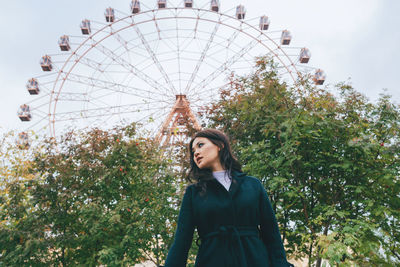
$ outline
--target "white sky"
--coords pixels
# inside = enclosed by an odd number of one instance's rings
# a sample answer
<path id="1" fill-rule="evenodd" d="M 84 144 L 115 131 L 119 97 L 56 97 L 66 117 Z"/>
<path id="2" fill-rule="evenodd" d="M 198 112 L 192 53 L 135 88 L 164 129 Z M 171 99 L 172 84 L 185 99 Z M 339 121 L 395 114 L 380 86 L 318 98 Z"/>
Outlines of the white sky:
<path id="1" fill-rule="evenodd" d="M 392 0 L 355 0 L 351 1 L 291 0 L 272 1 L 262 0 L 247 0 L 235 1 L 221 0 L 221 10 L 234 14 L 234 7 L 242 3 L 247 9 L 247 18 L 255 18 L 265 14 L 271 19 L 271 27 L 290 30 L 296 43 L 309 48 L 312 54 L 310 65 L 324 70 L 327 75 L 326 85 L 349 80 L 357 90 L 367 96 L 371 101 L 375 101 L 384 88 L 392 95 L 395 103 L 400 104 L 400 77 L 398 64 L 400 60 L 399 46 L 400 42 L 400 17 L 397 13 L 400 9 L 400 1 Z M 19 120 L 16 114 L 18 107 L 31 99 L 25 87 L 28 79 L 42 74 L 39 63 L 42 55 L 56 51 L 58 39 L 62 35 L 67 34 L 76 35 L 80 34 L 79 26 L 82 19 L 86 18 L 100 21 L 104 20 L 104 10 L 110 6 L 129 13 L 129 0 L 74 0 L 62 1 L 48 0 L 32 1 L 28 0 L 8 1 L 2 0 L 2 22 L 0 26 L 0 88 L 1 92 L 0 105 L 0 133 L 14 129 L 24 129 L 25 125 Z M 155 7 L 155 0 L 142 0 L 142 4 Z"/>

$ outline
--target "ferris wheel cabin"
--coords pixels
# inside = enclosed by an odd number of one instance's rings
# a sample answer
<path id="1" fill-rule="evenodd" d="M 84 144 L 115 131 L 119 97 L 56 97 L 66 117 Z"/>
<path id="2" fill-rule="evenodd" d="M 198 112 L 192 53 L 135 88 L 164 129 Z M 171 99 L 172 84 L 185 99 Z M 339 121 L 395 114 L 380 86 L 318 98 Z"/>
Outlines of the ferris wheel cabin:
<path id="1" fill-rule="evenodd" d="M 316 85 L 322 85 L 324 82 L 326 78 L 326 75 L 323 70 L 319 69 L 318 69 L 315 74 L 313 78 L 313 80 Z"/>
<path id="2" fill-rule="evenodd" d="M 246 11 L 244 6 L 243 5 L 239 5 L 238 7 L 237 5 L 236 11 L 236 15 L 237 19 L 244 19 L 245 17 Z"/>
<path id="3" fill-rule="evenodd" d="M 105 14 L 106 22 L 114 22 L 115 17 L 114 13 L 114 9 L 110 7 L 105 10 Z"/>
<path id="4" fill-rule="evenodd" d="M 131 3 L 131 10 L 132 14 L 135 14 L 140 12 L 140 2 L 137 0 L 133 0 Z"/>
<path id="5" fill-rule="evenodd" d="M 185 8 L 192 8 L 193 6 L 193 0 L 185 0 Z"/>
<path id="6" fill-rule="evenodd" d="M 29 142 L 28 134 L 26 132 L 22 132 L 18 134 L 17 144 L 20 149 L 25 149 L 29 148 L 30 145 Z"/>
<path id="7" fill-rule="evenodd" d="M 264 16 L 260 17 L 260 24 L 259 22 L 260 30 L 264 31 L 262 30 L 268 30 L 270 22 L 269 18 L 267 16 Z"/>
<path id="8" fill-rule="evenodd" d="M 30 107 L 28 105 L 24 104 L 25 105 L 21 105 L 19 110 L 18 112 L 18 116 L 21 120 L 22 121 L 30 121 L 32 117 L 30 111 Z"/>
<path id="9" fill-rule="evenodd" d="M 284 45 L 289 45 L 292 37 L 289 31 L 285 30 L 282 31 L 281 40 L 281 44 Z"/>
<path id="10" fill-rule="evenodd" d="M 43 71 L 50 71 L 52 70 L 52 66 L 51 57 L 47 55 L 46 55 L 42 57 L 40 63 L 41 67 Z"/>
<path id="11" fill-rule="evenodd" d="M 300 63 L 308 63 L 311 56 L 310 50 L 306 48 L 302 48 L 300 54 L 299 59 Z"/>
<path id="12" fill-rule="evenodd" d="M 35 95 L 39 94 L 40 89 L 39 91 L 38 81 L 35 78 L 29 79 L 26 85 L 28 91 L 31 95 Z"/>
<path id="13" fill-rule="evenodd" d="M 158 0 L 158 8 L 161 9 L 166 8 L 166 0 Z"/>
<path id="14" fill-rule="evenodd" d="M 219 10 L 219 1 L 217 0 L 211 0 L 211 10 L 215 12 L 218 12 Z"/>
<path id="15" fill-rule="evenodd" d="M 64 35 L 60 37 L 59 42 L 58 41 L 61 51 L 68 51 L 70 50 L 69 37 L 66 35 Z"/>
<path id="16" fill-rule="evenodd" d="M 86 19 L 82 21 L 80 26 L 81 28 L 82 34 L 87 35 L 89 35 L 91 32 L 90 21 Z"/>

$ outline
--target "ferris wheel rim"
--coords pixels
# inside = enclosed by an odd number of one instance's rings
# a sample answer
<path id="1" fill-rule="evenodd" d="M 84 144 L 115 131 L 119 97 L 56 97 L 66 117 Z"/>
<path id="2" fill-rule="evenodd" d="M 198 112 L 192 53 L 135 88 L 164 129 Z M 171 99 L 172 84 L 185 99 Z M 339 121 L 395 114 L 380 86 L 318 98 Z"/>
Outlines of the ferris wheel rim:
<path id="1" fill-rule="evenodd" d="M 104 32 L 105 29 L 110 28 L 118 23 L 125 21 L 130 18 L 132 19 L 136 16 L 148 13 L 154 13 L 160 11 L 156 9 L 148 10 L 135 14 L 131 14 L 117 20 L 102 27 L 85 39 L 70 55 L 58 73 L 56 80 L 54 83 L 50 98 L 49 113 L 51 115 L 51 104 L 53 101 L 53 96 L 55 93 L 56 86 L 61 78 L 61 73 L 65 73 L 64 69 L 76 53 L 78 51 L 88 42 L 94 38 L 98 34 Z M 292 67 L 297 71 L 296 67 L 292 60 L 280 46 L 266 34 L 252 25 L 247 23 L 246 21 L 240 20 L 241 25 L 245 25 L 256 30 L 261 34 L 257 37 L 255 37 L 238 28 L 225 23 L 217 20 L 206 19 L 199 16 L 197 17 L 189 16 L 191 17 L 179 17 L 170 15 L 169 17 L 157 18 L 154 17 L 155 20 L 188 19 L 193 19 L 211 22 L 212 23 L 218 23 L 227 27 L 245 34 L 251 38 L 258 39 L 262 35 L 268 38 L 276 47 L 278 49 L 283 52 L 284 56 L 292 63 Z M 151 22 L 153 19 L 149 19 L 132 24 L 126 26 L 118 29 L 107 35 L 103 38 L 97 41 L 95 45 L 92 44 L 84 53 L 79 56 L 79 60 L 76 60 L 74 64 L 70 68 L 62 82 L 58 90 L 56 99 L 58 97 L 68 76 L 74 68 L 89 51 L 106 39 L 123 30 L 142 24 Z M 54 100 L 53 116 L 53 135 L 55 135 L 55 124 L 54 126 L 57 102 L 59 100 Z M 239 20 L 233 16 L 218 12 L 219 18 L 226 17 L 230 19 Z M 280 56 L 273 51 L 270 47 L 260 42 L 265 47 L 277 58 L 280 60 Z M 281 63 L 287 70 L 294 81 L 296 80 L 286 64 L 281 59 Z M 187 10 L 187 8 L 178 7 L 164 8 L 163 10 Z M 216 12 L 205 9 L 196 8 L 197 12 L 203 12 L 214 13 Z M 52 122 L 51 118 L 49 118 L 50 123 Z"/>
<path id="2" fill-rule="evenodd" d="M 296 80 L 293 76 L 293 71 L 296 76 L 297 74 L 298 81 L 305 77 L 299 70 L 298 72 L 296 65 L 300 62 L 299 58 L 293 61 L 290 56 L 287 55 L 285 50 L 266 34 L 265 35 L 265 31 L 257 29 L 257 27 L 247 23 L 248 20 L 244 21 L 240 19 L 224 13 L 211 11 L 207 9 L 194 8 L 190 8 L 191 10 L 204 11 L 208 13 L 217 13 L 219 17 L 224 16 L 235 20 L 241 22 L 240 26 L 234 27 L 229 26 L 231 25 L 223 24 L 226 26 L 236 30 L 240 28 L 240 31 L 245 34 L 254 39 L 258 39 L 262 35 L 268 38 L 277 48 L 273 49 L 261 42 L 260 43 L 269 50 L 270 50 L 276 59 L 277 57 L 280 61 L 281 56 L 287 58 L 291 64 L 286 64 L 285 62 L 281 61 L 282 66 L 288 71 L 283 74 L 289 73 L 292 79 L 296 84 Z M 80 46 L 73 51 L 78 51 L 78 49 L 83 46 L 81 45 L 90 39 L 96 34 L 101 32 L 108 27 L 112 28 L 112 26 L 119 22 L 128 18 L 132 18 L 141 14 L 148 13 L 148 12 L 157 13 L 161 10 L 188 10 L 188 8 L 178 7 L 168 7 L 170 8 L 156 9 L 152 9 L 141 12 L 137 14 L 131 14 L 124 17 L 116 20 L 111 23 L 100 23 L 106 25 L 87 37 L 83 36 L 78 36 L 81 37 L 86 38 L 83 42 L 78 45 Z M 54 83 L 53 90 L 47 95 L 50 95 L 49 112 L 45 115 L 49 117 L 49 122 L 51 122 L 51 114 L 53 117 L 53 136 L 55 137 L 55 121 L 54 117 L 59 113 L 56 113 L 56 106 L 54 106 L 54 111 L 52 115 L 51 112 L 51 104 L 55 102 L 55 105 L 57 105 L 59 98 L 55 98 L 55 101 L 51 101 L 55 93 L 54 89 L 59 80 L 62 71 L 68 63 L 73 56 L 72 53 L 66 62 L 64 62 L 64 66 L 59 71 L 53 74 L 57 74 L 57 78 Z M 318 69 L 313 78 L 315 84 L 320 85 L 324 83 L 325 77 L 324 72 L 320 69 Z M 253 28 L 261 34 L 254 38 L 255 35 L 251 35 L 241 29 L 243 24 L 246 24 L 249 28 Z M 144 23 L 148 23 L 150 21 L 141 21 L 141 22 L 132 24 L 127 27 L 122 28 L 115 32 L 119 32 L 136 25 Z M 80 62 L 84 55 L 81 55 L 79 58 L 71 68 L 67 75 L 69 76 L 75 67 L 78 62 Z M 186 17 L 169 16 L 171 17 L 158 18 L 158 20 L 174 19 L 180 19 Z M 109 34 L 100 40 L 96 42 L 96 46 L 104 40 L 114 35 L 114 33 Z M 207 21 L 217 23 L 217 20 L 208 20 L 201 17 L 196 17 L 197 20 Z M 282 51 L 283 55 L 277 55 L 274 51 L 278 49 Z M 62 85 L 57 92 L 57 96 L 59 96 L 63 87 Z M 317 71 L 322 78 L 317 80 Z M 89 52 L 94 47 L 92 47 L 86 51 L 85 54 Z M 67 79 L 65 77 L 62 83 L 64 84 Z M 196 19 L 193 16 L 185 18 Z M 306 67 L 309 69 L 314 69 L 316 68 L 310 67 Z M 38 123 L 46 118 L 44 116 Z M 299 83 L 294 86 L 299 87 Z M 94 90 L 94 86 L 90 89 Z M 294 48 L 292 47 L 285 47 L 288 48 Z M 44 74 L 39 76 L 45 76 Z M 293 68 L 294 70 L 288 69 Z M 93 72 L 92 75 L 93 78 Z"/>

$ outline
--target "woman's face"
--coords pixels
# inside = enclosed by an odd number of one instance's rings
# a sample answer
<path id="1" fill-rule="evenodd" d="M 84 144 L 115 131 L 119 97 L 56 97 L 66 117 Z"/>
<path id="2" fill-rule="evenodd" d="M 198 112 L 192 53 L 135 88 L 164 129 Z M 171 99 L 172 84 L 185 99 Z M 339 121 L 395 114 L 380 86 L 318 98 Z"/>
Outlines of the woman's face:
<path id="1" fill-rule="evenodd" d="M 202 137 L 196 137 L 192 144 L 192 149 L 194 158 L 194 162 L 195 162 L 199 169 L 207 168 L 213 170 L 211 171 L 216 171 L 223 170 L 219 158 L 219 152 L 220 148 L 216 145 L 211 142 L 208 138 Z"/>

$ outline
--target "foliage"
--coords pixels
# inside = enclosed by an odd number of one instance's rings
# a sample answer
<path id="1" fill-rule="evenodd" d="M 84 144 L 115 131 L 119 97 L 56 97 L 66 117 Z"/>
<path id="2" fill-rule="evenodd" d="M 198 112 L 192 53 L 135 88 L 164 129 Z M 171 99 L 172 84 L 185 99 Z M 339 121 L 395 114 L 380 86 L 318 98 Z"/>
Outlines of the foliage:
<path id="1" fill-rule="evenodd" d="M 319 89 L 311 85 L 307 79 L 300 81 L 298 86 L 291 88 L 277 78 L 273 63 L 265 58 L 259 58 L 253 74 L 243 77 L 231 77 L 230 87 L 221 91 L 221 100 L 207 108 L 203 114 L 208 121 L 208 127 L 223 129 L 231 137 L 233 148 L 248 173 L 261 179 L 271 198 L 288 254 L 291 258 L 310 258 L 309 265 L 321 266 L 323 258 L 332 265 L 391 266 L 400 264 L 400 204 L 399 159 L 400 107 L 392 103 L 389 96 L 382 94 L 378 102 L 373 104 L 347 84 L 342 83 L 335 86 L 337 97 L 326 89 Z M 148 260 L 161 265 L 173 240 L 178 212 L 185 184 L 184 178 L 189 168 L 187 147 L 175 148 L 169 155 L 151 139 L 138 137 L 136 125 L 105 131 L 96 129 L 83 133 L 69 132 L 57 142 L 52 138 L 26 151 L 10 145 L 10 137 L 4 137 L 0 149 L 1 156 L 0 169 L 0 266 L 83 265 L 125 266 Z M 193 265 L 198 248 L 195 244 L 196 232 L 189 255 L 189 267 Z"/>
<path id="2" fill-rule="evenodd" d="M 83 133 L 68 132 L 58 143 L 51 139 L 46 140 L 42 147 L 33 150 L 36 154 L 23 175 L 27 177 L 33 176 L 36 178 L 17 181 L 14 173 L 14 182 L 6 182 L 9 199 L 5 202 L 2 194 L 1 212 L 3 222 L 0 229 L 0 264 L 16 266 L 47 265 L 124 266 L 148 260 L 160 265 L 168 250 L 168 245 L 172 242 L 174 226 L 169 223 L 176 219 L 177 211 L 173 204 L 179 196 L 175 188 L 173 171 L 168 169 L 168 162 L 163 159 L 157 145 L 151 140 L 137 137 L 134 125 L 107 131 L 96 129 Z M 20 164 L 15 161 L 14 167 Z"/>
<path id="3" fill-rule="evenodd" d="M 33 206 L 30 203 L 29 193 L 23 185 L 35 177 L 29 173 L 29 169 L 32 163 L 29 159 L 32 154 L 27 150 L 23 149 L 15 144 L 16 136 L 14 132 L 8 132 L 2 136 L 0 146 L 0 155 L 1 159 L 0 166 L 0 266 L 6 262 L 1 259 L 7 257 L 5 247 L 10 253 L 9 257 L 13 260 L 8 262 L 18 266 L 23 261 L 25 256 L 29 254 L 21 244 L 26 240 L 26 234 L 23 229 L 26 227 L 25 223 L 31 214 Z M 36 244 L 29 244 L 29 246 L 36 246 Z M 39 251 L 41 248 L 37 246 Z"/>
<path id="4" fill-rule="evenodd" d="M 315 88 L 306 78 L 293 88 L 278 80 L 273 63 L 266 58 L 258 58 L 255 73 L 244 77 L 232 77 L 230 87 L 221 91 L 221 100 L 211 105 L 203 115 L 209 122 L 208 127 L 221 129 L 231 137 L 234 149 L 249 174 L 260 178 L 267 189 L 275 210 L 287 251 L 291 258 L 307 257 L 321 267 L 321 259 L 327 259 L 331 265 L 348 266 L 355 263 L 362 265 L 395 265 L 400 263 L 400 208 L 399 154 L 400 150 L 400 107 L 390 102 L 390 96 L 382 95 L 376 104 L 371 103 L 348 84 L 339 84 L 335 87 L 338 93 L 336 97 L 326 89 Z"/>

